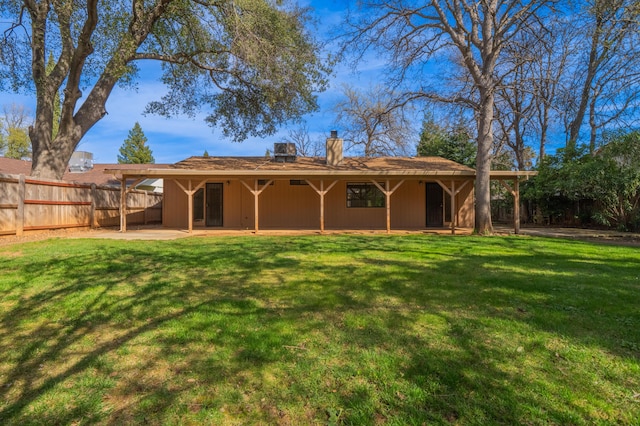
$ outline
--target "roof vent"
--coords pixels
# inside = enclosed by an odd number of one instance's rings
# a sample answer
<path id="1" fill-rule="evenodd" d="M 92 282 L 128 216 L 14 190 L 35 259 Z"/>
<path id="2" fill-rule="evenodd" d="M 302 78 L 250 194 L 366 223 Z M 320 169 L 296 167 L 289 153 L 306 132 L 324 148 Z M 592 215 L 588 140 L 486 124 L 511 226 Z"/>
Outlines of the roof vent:
<path id="1" fill-rule="evenodd" d="M 77 151 L 73 153 L 69 162 L 69 171 L 72 173 L 82 173 L 93 169 L 93 154 L 89 152 L 81 151 Z"/>
<path id="2" fill-rule="evenodd" d="M 277 162 L 293 162 L 296 160 L 297 152 L 295 144 L 290 142 L 283 142 L 281 143 L 274 143 L 274 160 Z"/>

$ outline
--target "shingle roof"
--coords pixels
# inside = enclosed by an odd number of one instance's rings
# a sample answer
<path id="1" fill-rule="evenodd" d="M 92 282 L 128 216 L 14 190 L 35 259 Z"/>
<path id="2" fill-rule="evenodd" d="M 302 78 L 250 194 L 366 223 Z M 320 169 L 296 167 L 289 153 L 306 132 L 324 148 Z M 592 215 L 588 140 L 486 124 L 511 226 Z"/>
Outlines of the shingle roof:
<path id="1" fill-rule="evenodd" d="M 341 171 L 346 172 L 355 171 L 390 171 L 411 170 L 415 171 L 474 172 L 471 168 L 440 157 L 380 157 L 374 158 L 352 157 L 345 157 L 340 165 L 336 166 L 327 165 L 324 157 L 299 157 L 293 162 L 277 162 L 272 159 L 263 157 L 191 157 L 173 165 L 172 168 L 193 170 L 248 171 L 276 171 L 286 170 L 294 172 L 299 171 Z"/>

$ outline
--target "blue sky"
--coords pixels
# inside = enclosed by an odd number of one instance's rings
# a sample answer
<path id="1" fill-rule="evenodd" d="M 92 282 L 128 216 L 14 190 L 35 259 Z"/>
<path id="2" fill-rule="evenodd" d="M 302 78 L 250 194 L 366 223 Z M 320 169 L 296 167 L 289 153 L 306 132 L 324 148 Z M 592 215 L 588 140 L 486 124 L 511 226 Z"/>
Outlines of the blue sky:
<path id="1" fill-rule="evenodd" d="M 261 156 L 277 142 L 281 141 L 298 125 L 285 126 L 276 134 L 263 138 L 251 138 L 241 143 L 235 143 L 223 137 L 221 129 L 211 128 L 204 120 L 206 110 L 195 117 L 180 116 L 167 119 L 154 115 L 142 115 L 149 101 L 158 100 L 167 90 L 160 81 L 160 68 L 158 63 L 140 63 L 141 72 L 137 84 L 137 90 L 115 88 L 106 105 L 108 114 L 92 128 L 80 143 L 78 150 L 92 152 L 96 163 L 116 163 L 119 149 L 137 120 L 140 124 L 157 163 L 173 163 L 192 156 L 202 155 L 205 150 L 212 156 Z M 305 117 L 311 139 L 323 141 L 334 127 L 341 131 L 340 126 L 335 124 L 335 114 L 331 108 L 341 97 L 341 84 L 347 83 L 364 91 L 384 81 L 384 60 L 373 53 L 360 63 L 357 72 L 345 64 L 336 66 L 327 91 L 318 94 L 319 111 Z M 347 0 L 298 0 L 302 6 L 311 6 L 313 16 L 318 22 L 313 30 L 317 39 L 324 40 L 329 39 L 331 33 L 335 31 L 345 17 Z M 35 106 L 33 97 L 0 92 L 0 107 L 14 103 L 25 106 L 33 113 Z M 443 64 L 436 61 L 427 66 L 437 74 Z M 416 120 L 416 140 L 410 142 L 410 147 L 416 147 L 420 123 Z M 556 144 L 549 141 L 546 152 L 553 153 Z"/>
<path id="2" fill-rule="evenodd" d="M 194 155 L 202 155 L 205 150 L 212 156 L 260 156 L 288 134 L 289 128 L 284 126 L 277 134 L 264 138 L 252 138 L 238 144 L 224 138 L 221 131 L 211 127 L 204 122 L 206 111 L 193 118 L 184 116 L 167 119 L 154 115 L 143 115 L 143 110 L 149 101 L 158 100 L 167 90 L 159 80 L 159 65 L 150 63 L 140 63 L 141 71 L 136 90 L 115 88 L 106 105 L 108 114 L 92 128 L 80 143 L 78 150 L 92 152 L 96 163 L 117 163 L 118 150 L 137 120 L 141 126 L 157 163 L 173 163 Z M 380 59 L 364 62 L 357 73 L 345 66 L 337 66 L 327 91 L 318 94 L 320 111 L 305 117 L 312 139 L 324 139 L 333 127 L 334 114 L 330 109 L 340 95 L 340 85 L 344 82 L 364 88 L 378 81 L 384 64 Z M 303 5 L 310 5 L 317 20 L 316 36 L 319 40 L 325 38 L 321 31 L 333 31 L 344 16 L 345 1 L 337 0 L 313 0 L 298 2 Z M 33 97 L 0 92 L 0 106 L 16 103 L 26 106 L 33 114 L 35 107 Z"/>

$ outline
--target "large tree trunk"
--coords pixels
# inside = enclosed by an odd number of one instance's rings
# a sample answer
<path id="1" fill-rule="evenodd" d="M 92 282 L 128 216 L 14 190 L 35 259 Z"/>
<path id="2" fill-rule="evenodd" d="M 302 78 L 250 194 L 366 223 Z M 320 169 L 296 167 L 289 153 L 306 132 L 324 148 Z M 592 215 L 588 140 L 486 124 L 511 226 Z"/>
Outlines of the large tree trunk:
<path id="1" fill-rule="evenodd" d="M 602 26 L 602 18 L 596 15 L 596 22 L 591 39 L 591 44 L 589 52 L 589 57 L 585 79 L 579 95 L 580 97 L 576 113 L 569 125 L 569 136 L 566 147 L 571 152 L 575 151 L 589 102 L 592 95 L 592 85 L 598 68 L 600 64 L 601 59 L 598 54 L 598 47 L 600 44 L 600 33 Z"/>
<path id="2" fill-rule="evenodd" d="M 32 151 L 32 165 L 31 176 L 41 178 L 45 178 L 61 180 L 68 167 L 68 164 L 76 145 L 72 140 L 61 140 L 57 139 L 55 147 L 51 149 L 40 149 Z"/>
<path id="3" fill-rule="evenodd" d="M 475 219 L 475 229 L 478 234 L 488 234 L 492 233 L 490 180 L 491 162 L 491 149 L 493 142 L 494 95 L 491 89 L 480 89 L 481 102 L 478 119 L 478 146 L 476 162 L 476 170 L 475 193 L 476 198 Z"/>

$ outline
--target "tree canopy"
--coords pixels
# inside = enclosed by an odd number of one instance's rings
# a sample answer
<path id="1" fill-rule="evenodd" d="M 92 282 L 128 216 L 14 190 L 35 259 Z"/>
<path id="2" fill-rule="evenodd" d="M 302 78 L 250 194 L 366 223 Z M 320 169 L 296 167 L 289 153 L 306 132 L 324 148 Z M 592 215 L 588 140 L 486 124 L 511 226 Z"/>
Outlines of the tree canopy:
<path id="1" fill-rule="evenodd" d="M 398 101 L 397 96 L 393 91 L 381 86 L 372 87 L 365 91 L 361 91 L 345 84 L 342 88 L 342 98 L 335 104 L 334 109 L 337 115 L 336 123 L 337 127 L 344 127 L 344 139 L 347 143 L 347 150 L 368 157 L 404 155 L 407 151 L 414 134 L 412 123 L 408 114 L 408 107 Z"/>
<path id="2" fill-rule="evenodd" d="M 156 163 L 150 147 L 146 145 L 147 139 L 139 123 L 137 121 L 133 128 L 129 131 L 128 136 L 123 143 L 119 150 L 118 161 L 119 164 L 149 164 Z"/>
<path id="3" fill-rule="evenodd" d="M 439 156 L 473 168 L 475 168 L 476 156 L 476 145 L 468 130 L 462 126 L 458 126 L 451 129 L 446 128 L 437 124 L 432 116 L 427 116 L 424 120 L 420 137 L 420 141 L 417 147 L 417 154 L 420 156 Z"/>
<path id="4" fill-rule="evenodd" d="M 640 230 L 640 132 L 632 131 L 625 133 L 616 133 L 608 136 L 605 144 L 592 155 L 588 145 L 580 145 L 571 152 L 571 147 L 559 150 L 556 155 L 548 156 L 539 168 L 539 173 L 528 186 L 524 194 L 526 198 L 533 200 L 551 219 L 562 224 L 567 212 L 572 212 L 582 223 L 591 222 L 624 230 Z M 575 205 L 582 206 L 578 212 L 574 207 Z"/>
<path id="5" fill-rule="evenodd" d="M 476 169 L 475 192 L 476 197 L 475 226 L 479 233 L 492 233 L 490 179 L 494 133 L 496 97 L 506 75 L 511 72 L 512 66 L 505 58 L 504 49 L 523 33 L 532 30 L 554 0 L 499 0 L 472 2 L 464 0 L 440 0 L 391 2 L 387 0 L 371 0 L 360 3 L 360 13 L 354 14 L 348 23 L 347 46 L 362 56 L 370 50 L 382 54 L 388 59 L 391 82 L 395 87 L 405 87 L 406 100 L 426 99 L 467 108 L 476 118 Z M 438 74 L 438 81 L 429 80 L 425 73 L 434 71 L 424 64 L 437 58 L 448 58 L 447 68 Z"/>
<path id="6" fill-rule="evenodd" d="M 14 104 L 3 107 L 3 114 L 0 118 L 0 152 L 5 158 L 22 159 L 26 159 L 31 157 L 30 141 L 28 134 L 28 126 L 31 119 L 28 112 L 24 106 Z"/>
<path id="7" fill-rule="evenodd" d="M 11 21 L 0 42 L 0 89 L 33 91 L 36 99 L 36 120 L 29 133 L 33 148 L 33 176 L 61 178 L 71 155 L 84 135 L 107 113 L 106 102 L 116 84 L 134 87 L 140 61 L 161 61 L 163 71 L 162 80 L 168 88 L 168 93 L 148 106 L 148 111 L 168 116 L 179 113 L 194 114 L 201 109 L 208 110 L 208 123 L 220 126 L 224 134 L 239 142 L 251 135 L 265 135 L 273 133 L 279 125 L 317 108 L 314 92 L 325 88 L 328 63 L 320 58 L 320 46 L 307 31 L 308 11 L 282 1 L 258 0 L 201 1 L 197 0 L 120 0 L 105 2 L 90 0 L 83 2 L 70 1 L 0 0 L 0 14 Z M 59 92 L 63 94 L 58 129 L 54 138 L 55 100 Z M 47 60 L 52 53 L 54 60 L 47 68 Z"/>

